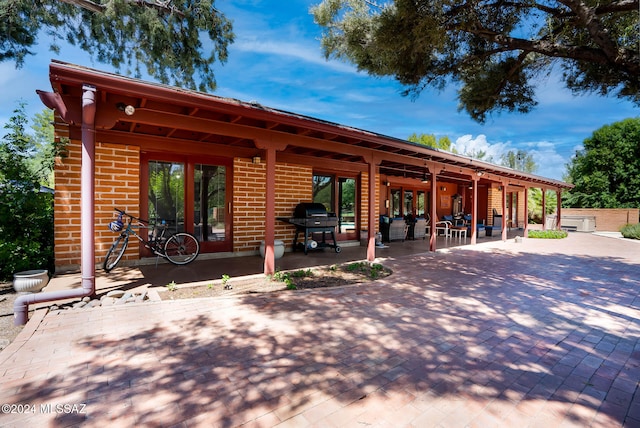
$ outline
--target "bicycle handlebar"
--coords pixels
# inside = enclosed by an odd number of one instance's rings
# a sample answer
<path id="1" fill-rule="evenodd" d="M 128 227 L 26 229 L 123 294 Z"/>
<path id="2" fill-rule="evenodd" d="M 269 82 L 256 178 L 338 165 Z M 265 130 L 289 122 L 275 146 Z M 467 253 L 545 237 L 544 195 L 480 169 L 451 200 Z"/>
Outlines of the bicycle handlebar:
<path id="1" fill-rule="evenodd" d="M 121 215 L 129 217 L 130 219 L 139 221 L 144 223 L 149 224 L 149 221 L 132 215 L 127 213 L 123 210 L 117 209 L 119 208 L 115 208 L 113 209 Z"/>

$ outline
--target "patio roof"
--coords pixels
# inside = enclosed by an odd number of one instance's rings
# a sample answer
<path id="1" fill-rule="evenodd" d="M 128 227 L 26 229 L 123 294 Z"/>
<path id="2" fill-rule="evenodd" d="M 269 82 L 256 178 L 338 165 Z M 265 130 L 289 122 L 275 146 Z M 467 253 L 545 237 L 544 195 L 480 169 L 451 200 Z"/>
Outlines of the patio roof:
<path id="1" fill-rule="evenodd" d="M 192 144 L 206 144 L 232 155 L 248 157 L 260 156 L 264 151 L 256 145 L 256 141 L 278 144 L 283 148 L 278 154 L 278 159 L 291 162 L 315 159 L 334 167 L 366 170 L 366 160 L 375 157 L 382 175 L 421 179 L 427 171 L 437 170 L 439 180 L 469 180 L 472 175 L 481 172 L 481 181 L 496 181 L 515 186 L 537 187 L 558 190 L 573 187 L 568 183 L 535 175 L 379 134 L 261 105 L 141 80 L 58 61 L 53 61 L 50 67 L 50 80 L 55 93 L 38 92 L 48 107 L 55 105 L 67 124 L 82 126 L 82 87 L 88 82 L 95 87 L 98 95 L 96 123 L 97 139 L 122 141 L 132 134 L 144 145 L 154 148 Z M 135 110 L 125 109 L 131 105 Z"/>

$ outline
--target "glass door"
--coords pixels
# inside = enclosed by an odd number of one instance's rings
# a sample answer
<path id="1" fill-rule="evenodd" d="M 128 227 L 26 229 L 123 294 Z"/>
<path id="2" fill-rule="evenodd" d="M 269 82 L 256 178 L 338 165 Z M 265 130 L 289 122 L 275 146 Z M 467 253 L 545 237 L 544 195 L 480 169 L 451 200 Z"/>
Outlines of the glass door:
<path id="1" fill-rule="evenodd" d="M 151 226 L 163 224 L 168 225 L 168 231 L 172 233 L 181 232 L 185 230 L 185 224 L 184 217 L 185 171 L 184 163 L 155 161 L 149 161 L 148 206 L 148 217 Z"/>
<path id="2" fill-rule="evenodd" d="M 338 206 L 338 212 L 339 228 L 338 233 L 346 235 L 346 239 L 357 239 L 357 235 L 356 233 L 358 221 L 357 216 L 356 185 L 356 178 L 338 178 L 338 193 L 339 197 Z"/>
<path id="3" fill-rule="evenodd" d="M 392 218 L 397 218 L 402 216 L 401 211 L 401 189 L 391 189 L 390 216 Z"/>
<path id="4" fill-rule="evenodd" d="M 193 194 L 194 198 L 193 203 L 194 223 L 193 232 L 203 247 L 213 250 L 217 248 L 225 249 L 228 245 L 231 221 L 228 222 L 230 206 L 227 193 L 227 168 L 222 165 L 209 165 L 198 164 L 194 165 Z"/>
<path id="5" fill-rule="evenodd" d="M 212 158 L 210 163 L 202 163 L 202 158 L 192 159 L 188 156 L 159 159 L 152 155 L 145 155 L 142 162 L 147 164 L 143 174 L 143 191 L 146 182 L 146 197 L 142 196 L 141 215 L 148 217 L 151 225 L 166 224 L 170 233 L 187 232 L 192 234 L 200 241 L 201 252 L 233 251 L 232 233 L 231 196 L 232 180 L 229 160 Z"/>
<path id="6" fill-rule="evenodd" d="M 414 194 L 413 190 L 405 190 L 404 192 L 404 196 L 403 200 L 404 204 L 403 216 L 406 217 L 415 217 L 414 210 Z"/>

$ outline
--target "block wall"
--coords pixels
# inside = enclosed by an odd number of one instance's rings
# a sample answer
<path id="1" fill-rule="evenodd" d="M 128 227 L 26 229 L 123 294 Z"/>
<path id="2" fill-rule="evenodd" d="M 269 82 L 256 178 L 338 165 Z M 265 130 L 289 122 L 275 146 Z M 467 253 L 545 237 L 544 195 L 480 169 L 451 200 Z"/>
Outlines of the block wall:
<path id="1" fill-rule="evenodd" d="M 360 226 L 360 230 L 368 230 L 368 216 L 369 208 L 368 203 L 369 199 L 368 198 L 369 176 L 367 172 L 363 172 L 360 176 Z M 377 184 L 375 187 L 375 209 L 374 218 L 375 231 L 379 230 L 380 201 L 381 185 L 381 176 L 376 173 L 375 179 Z M 386 186 L 383 187 L 386 191 Z M 363 236 L 360 237 L 362 240 Z"/>
<path id="2" fill-rule="evenodd" d="M 615 232 L 619 231 L 621 227 L 627 224 L 639 224 L 640 209 L 635 208 L 609 209 L 586 209 L 562 208 L 561 213 L 562 216 L 576 215 L 595 216 L 596 222 L 596 230 L 601 232 L 606 231 Z"/>
<path id="3" fill-rule="evenodd" d="M 113 218 L 114 206 L 137 215 L 139 204 L 139 175 L 140 155 L 138 147 L 97 143 L 95 157 L 95 262 L 101 264 L 108 249 L 117 235 L 106 227 Z M 54 204 L 55 245 L 54 249 L 56 269 L 60 271 L 77 269 L 80 265 L 81 245 L 81 142 L 77 140 L 70 140 L 66 148 L 66 156 L 56 161 L 55 176 L 56 186 Z M 138 259 L 138 242 L 131 241 L 123 259 Z"/>
<path id="4" fill-rule="evenodd" d="M 493 225 L 493 209 L 495 208 L 498 213 L 502 213 L 502 191 L 495 187 L 491 186 L 488 190 L 488 212 L 486 213 L 488 225 Z M 483 216 L 479 214 L 479 218 Z"/>
<path id="5" fill-rule="evenodd" d="M 524 190 L 517 193 L 517 224 L 514 224 L 514 227 L 519 227 L 523 228 L 526 219 L 528 214 L 525 210 L 525 194 Z"/>
<path id="6" fill-rule="evenodd" d="M 234 241 L 233 252 L 239 252 L 258 251 L 260 243 L 264 239 L 265 219 L 266 163 L 253 164 L 251 159 L 235 158 L 234 163 L 233 228 L 234 234 Z M 291 217 L 296 205 L 301 202 L 312 202 L 312 171 L 311 167 L 278 162 L 276 166 L 275 201 L 275 217 Z M 276 222 L 275 229 L 275 239 L 283 240 L 286 246 L 290 246 L 295 232 L 295 228 L 283 222 Z"/>

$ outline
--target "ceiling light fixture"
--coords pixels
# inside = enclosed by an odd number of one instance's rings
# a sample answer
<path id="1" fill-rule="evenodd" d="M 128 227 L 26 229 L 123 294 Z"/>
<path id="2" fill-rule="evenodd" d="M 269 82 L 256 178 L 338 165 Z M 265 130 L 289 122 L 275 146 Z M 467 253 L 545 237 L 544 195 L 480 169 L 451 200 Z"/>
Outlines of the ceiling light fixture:
<path id="1" fill-rule="evenodd" d="M 127 115 L 130 116 L 134 114 L 135 112 L 135 108 L 131 105 L 127 105 L 123 103 L 120 103 L 116 104 L 117 109 L 123 112 Z"/>

